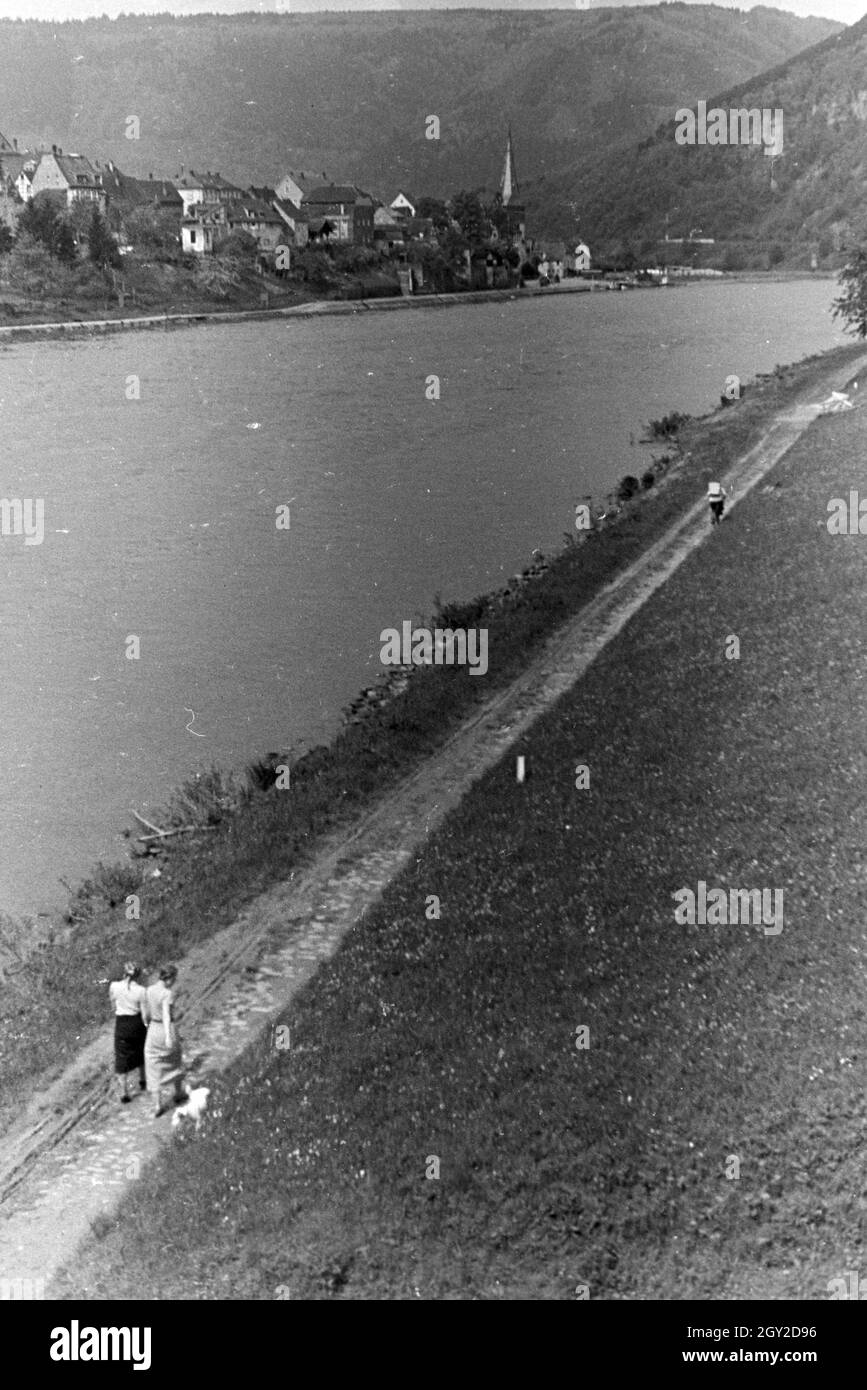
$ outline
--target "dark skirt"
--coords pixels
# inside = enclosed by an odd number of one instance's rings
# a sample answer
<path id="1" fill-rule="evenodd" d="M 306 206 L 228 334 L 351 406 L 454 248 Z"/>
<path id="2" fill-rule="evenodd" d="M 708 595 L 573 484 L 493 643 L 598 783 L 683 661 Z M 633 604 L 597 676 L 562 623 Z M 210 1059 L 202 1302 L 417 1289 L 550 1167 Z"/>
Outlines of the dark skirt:
<path id="1" fill-rule="evenodd" d="M 116 1015 L 114 1044 L 115 1048 L 115 1070 L 117 1074 L 123 1075 L 144 1065 L 144 1047 L 147 1030 L 139 1014 L 126 1016 Z"/>

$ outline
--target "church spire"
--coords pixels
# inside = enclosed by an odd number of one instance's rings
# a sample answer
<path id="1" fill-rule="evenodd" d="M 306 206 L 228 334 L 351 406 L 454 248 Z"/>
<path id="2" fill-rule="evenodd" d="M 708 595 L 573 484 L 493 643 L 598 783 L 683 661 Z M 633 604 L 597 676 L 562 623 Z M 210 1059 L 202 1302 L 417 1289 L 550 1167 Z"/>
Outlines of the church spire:
<path id="1" fill-rule="evenodd" d="M 500 187 L 501 200 L 504 207 L 508 205 L 513 196 L 517 196 L 519 192 L 515 170 L 512 143 L 511 126 L 508 130 L 507 144 L 504 164 Z"/>

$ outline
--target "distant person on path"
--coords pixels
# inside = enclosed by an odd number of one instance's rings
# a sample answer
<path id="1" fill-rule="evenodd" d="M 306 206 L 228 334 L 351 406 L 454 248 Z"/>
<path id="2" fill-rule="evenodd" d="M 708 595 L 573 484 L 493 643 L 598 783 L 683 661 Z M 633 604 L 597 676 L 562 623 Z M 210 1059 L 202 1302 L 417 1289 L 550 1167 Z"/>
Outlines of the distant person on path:
<path id="1" fill-rule="evenodd" d="M 710 509 L 711 526 L 719 524 L 723 514 L 727 494 L 718 482 L 711 482 L 708 487 L 707 498 Z"/>
<path id="2" fill-rule="evenodd" d="M 159 981 L 147 989 L 145 1009 L 149 1022 L 144 1050 L 147 1084 L 154 1103 L 154 1119 L 165 1113 L 161 1101 L 161 1090 L 165 1086 L 173 1083 L 175 1105 L 186 1100 L 183 1076 L 181 1044 L 174 1013 L 175 1008 L 174 987 L 177 977 L 177 967 L 167 966 L 160 971 Z"/>
<path id="3" fill-rule="evenodd" d="M 146 991 L 140 982 L 140 968 L 135 962 L 127 961 L 124 967 L 123 979 L 110 983 L 109 993 L 115 1014 L 114 1050 L 115 1054 L 115 1071 L 119 1078 L 121 1088 L 120 1103 L 129 1103 L 131 1099 L 128 1087 L 129 1074 L 138 1069 L 140 1089 L 145 1090 L 145 1073 L 144 1050 L 147 1029 L 143 1014 Z"/>

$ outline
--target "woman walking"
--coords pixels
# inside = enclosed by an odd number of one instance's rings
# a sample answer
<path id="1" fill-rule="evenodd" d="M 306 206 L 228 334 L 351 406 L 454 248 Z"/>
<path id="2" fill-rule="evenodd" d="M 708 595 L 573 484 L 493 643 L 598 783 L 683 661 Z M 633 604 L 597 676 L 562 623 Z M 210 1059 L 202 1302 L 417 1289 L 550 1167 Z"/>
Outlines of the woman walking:
<path id="1" fill-rule="evenodd" d="M 129 1074 L 138 1069 L 140 1089 L 145 1090 L 145 1074 L 144 1049 L 147 1030 L 142 1011 L 145 999 L 145 990 L 139 981 L 140 968 L 135 962 L 127 961 L 122 979 L 111 983 L 109 987 L 110 998 L 115 1012 L 115 1032 L 114 1037 L 115 1071 L 119 1078 L 121 1088 L 120 1103 L 129 1103 L 131 1099 L 128 1087 Z"/>
<path id="2" fill-rule="evenodd" d="M 713 526 L 719 524 L 723 515 L 726 498 L 726 492 L 718 482 L 711 482 L 708 487 L 707 498 L 709 504 L 711 525 Z"/>
<path id="3" fill-rule="evenodd" d="M 160 971 L 159 981 L 147 989 L 145 1009 L 149 1022 L 144 1052 L 148 1089 L 154 1101 L 154 1119 L 163 1114 L 165 1109 L 161 1104 L 161 1091 L 163 1086 L 173 1083 L 175 1104 L 181 1104 L 186 1098 L 183 1077 L 181 1044 L 174 1015 L 174 987 L 177 977 L 177 967 L 167 966 Z"/>

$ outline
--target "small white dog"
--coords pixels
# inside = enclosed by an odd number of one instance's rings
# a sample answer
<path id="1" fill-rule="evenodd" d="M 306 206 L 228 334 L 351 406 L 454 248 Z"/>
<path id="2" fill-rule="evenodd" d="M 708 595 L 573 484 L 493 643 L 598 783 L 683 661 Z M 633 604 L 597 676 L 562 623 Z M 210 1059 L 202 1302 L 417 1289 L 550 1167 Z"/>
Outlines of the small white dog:
<path id="1" fill-rule="evenodd" d="M 173 1129 L 178 1128 L 183 1117 L 194 1119 L 196 1131 L 199 1130 L 206 1107 L 210 1090 L 206 1087 L 199 1087 L 188 1091 L 186 1100 L 175 1109 L 171 1123 Z"/>

